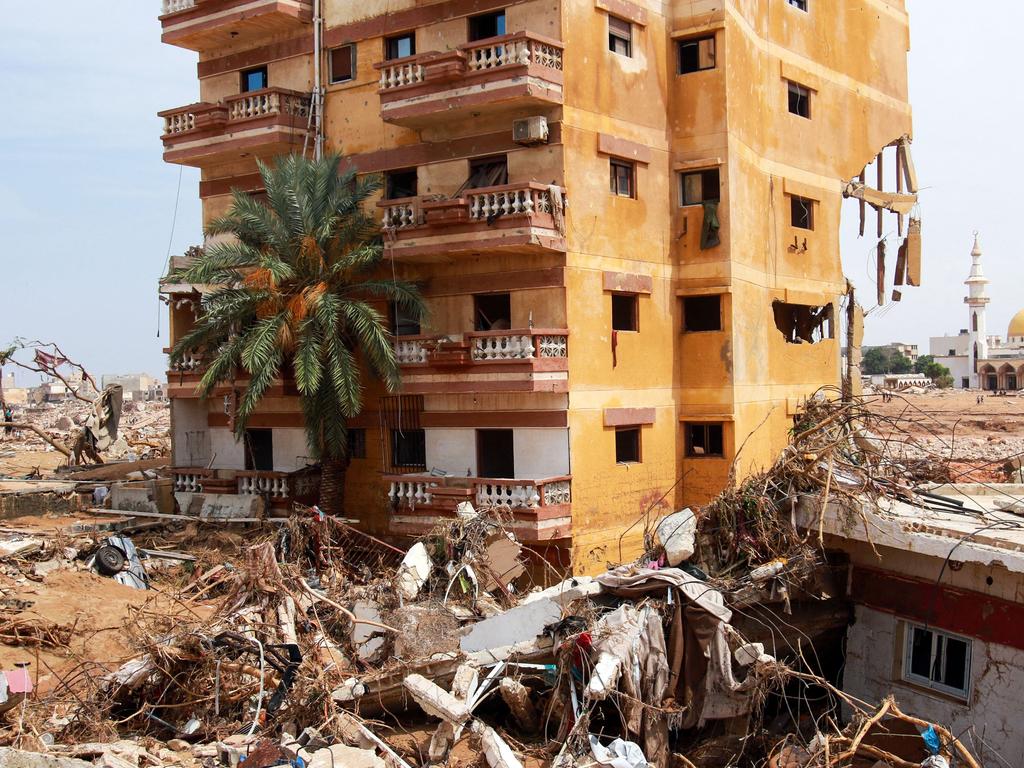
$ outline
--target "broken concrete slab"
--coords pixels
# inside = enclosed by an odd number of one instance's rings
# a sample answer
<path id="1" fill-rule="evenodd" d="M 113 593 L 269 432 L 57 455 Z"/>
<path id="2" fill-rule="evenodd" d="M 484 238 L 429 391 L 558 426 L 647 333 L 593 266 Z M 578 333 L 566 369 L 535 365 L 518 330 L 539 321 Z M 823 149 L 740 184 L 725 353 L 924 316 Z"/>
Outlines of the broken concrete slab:
<path id="1" fill-rule="evenodd" d="M 68 757 L 60 757 L 47 754 L 23 751 L 7 747 L 0 747 L 0 768 L 93 768 L 93 764 L 80 759 Z"/>
<path id="2" fill-rule="evenodd" d="M 459 643 L 462 652 L 471 653 L 533 640 L 543 633 L 545 627 L 562 619 L 562 606 L 553 599 L 547 598 L 523 603 L 501 614 L 475 624 Z"/>
<path id="3" fill-rule="evenodd" d="M 406 554 L 401 563 L 398 574 L 398 589 L 404 598 L 410 600 L 415 599 L 431 574 L 434 565 L 425 546 L 422 542 L 417 542 Z"/>
<path id="4" fill-rule="evenodd" d="M 335 768 L 339 766 L 346 768 L 386 768 L 385 761 L 376 755 L 375 751 L 371 749 L 366 749 L 340 744 L 335 745 L 317 750 L 308 764 L 308 768 Z"/>
<path id="5" fill-rule="evenodd" d="M 470 716 L 470 711 L 465 701 L 461 701 L 447 691 L 421 675 L 414 673 L 406 677 L 403 684 L 406 689 L 419 706 L 428 714 L 455 725 L 460 725 L 466 722 Z"/>

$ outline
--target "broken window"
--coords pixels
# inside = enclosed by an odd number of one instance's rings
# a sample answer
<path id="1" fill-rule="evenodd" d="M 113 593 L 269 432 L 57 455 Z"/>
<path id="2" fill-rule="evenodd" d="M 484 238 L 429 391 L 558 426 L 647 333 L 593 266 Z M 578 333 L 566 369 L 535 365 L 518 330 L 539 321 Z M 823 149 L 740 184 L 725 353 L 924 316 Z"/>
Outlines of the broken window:
<path id="1" fill-rule="evenodd" d="M 678 74 L 685 74 L 704 70 L 713 69 L 716 65 L 716 56 L 715 39 L 713 35 L 704 37 L 682 40 L 677 43 L 678 59 L 678 65 L 677 70 Z"/>
<path id="2" fill-rule="evenodd" d="M 421 334 L 421 327 L 418 318 L 409 315 L 407 311 L 396 302 L 389 302 L 389 320 L 392 331 L 395 336 L 414 336 Z"/>
<path id="3" fill-rule="evenodd" d="M 510 294 L 506 293 L 499 294 L 482 294 L 474 295 L 474 327 L 476 331 L 507 330 L 511 328 L 511 317 Z"/>
<path id="4" fill-rule="evenodd" d="M 712 201 L 718 201 L 720 197 L 720 176 L 718 167 L 704 170 L 680 173 L 680 206 L 686 206 L 697 205 Z"/>
<path id="5" fill-rule="evenodd" d="M 246 429 L 244 436 L 244 465 L 246 470 L 253 471 L 273 471 L 274 466 L 273 457 L 273 442 L 271 429 Z"/>
<path id="6" fill-rule="evenodd" d="M 381 397 L 379 401 L 380 426 L 383 438 L 382 445 L 383 450 L 382 462 L 384 473 L 399 473 L 425 469 L 425 433 L 421 426 L 421 415 L 424 407 L 422 395 L 395 395 Z"/>
<path id="7" fill-rule="evenodd" d="M 833 306 L 829 304 L 822 306 L 803 305 L 774 301 L 773 306 L 774 319 L 777 328 L 784 336 L 789 343 L 816 343 L 826 339 L 834 338 L 833 319 Z"/>
<path id="8" fill-rule="evenodd" d="M 709 456 L 720 457 L 724 456 L 723 427 L 722 423 L 688 423 L 684 424 L 686 441 L 686 457 L 705 457 Z"/>
<path id="9" fill-rule="evenodd" d="M 365 428 L 349 428 L 347 432 L 348 454 L 348 459 L 366 459 L 366 432 Z"/>
<path id="10" fill-rule="evenodd" d="M 934 629 L 905 623 L 903 679 L 943 692 L 966 698 L 970 687 L 970 677 L 972 644 L 971 640 Z"/>
<path id="11" fill-rule="evenodd" d="M 788 4 L 802 11 L 807 12 L 808 10 L 808 0 L 787 0 Z"/>
<path id="12" fill-rule="evenodd" d="M 479 477 L 505 479 L 515 479 L 514 454 L 514 434 L 512 429 L 477 429 L 476 433 L 477 453 L 477 473 Z"/>
<path id="13" fill-rule="evenodd" d="M 685 297 L 683 301 L 683 332 L 718 331 L 722 330 L 721 305 L 721 295 L 716 295 Z"/>
<path id="14" fill-rule="evenodd" d="M 266 66 L 262 66 L 256 68 L 245 70 L 241 72 L 241 82 L 240 89 L 242 93 L 268 88 L 268 71 Z"/>
<path id="15" fill-rule="evenodd" d="M 610 159 L 610 176 L 611 192 L 613 195 L 632 198 L 635 198 L 635 163 L 629 161 L 617 159 Z"/>
<path id="16" fill-rule="evenodd" d="M 508 184 L 508 172 L 506 155 L 480 158 L 471 161 L 469 179 L 464 188 L 475 189 L 504 185 Z"/>
<path id="17" fill-rule="evenodd" d="M 396 469 L 405 470 L 411 470 L 416 469 L 425 470 L 426 466 L 425 449 L 425 429 L 411 429 L 405 430 L 393 429 L 391 433 L 391 463 Z"/>
<path id="18" fill-rule="evenodd" d="M 793 195 L 790 196 L 791 212 L 791 226 L 802 229 L 809 230 L 814 230 L 814 200 Z"/>
<path id="19" fill-rule="evenodd" d="M 608 15 L 608 36 L 609 40 L 608 44 L 609 50 L 620 55 L 628 57 L 632 57 L 632 25 L 630 22 L 612 15 Z"/>
<path id="20" fill-rule="evenodd" d="M 791 81 L 787 81 L 788 87 L 788 108 L 790 113 L 809 119 L 811 115 L 810 101 L 811 93 L 810 89 L 795 82 Z"/>
<path id="21" fill-rule="evenodd" d="M 641 431 L 639 427 L 628 427 L 626 428 L 616 428 L 615 433 L 616 464 L 639 463 L 641 459 Z"/>
<path id="22" fill-rule="evenodd" d="M 385 59 L 390 60 L 397 59 L 415 55 L 416 51 L 415 46 L 415 36 L 414 32 L 409 32 L 385 38 Z"/>
<path id="23" fill-rule="evenodd" d="M 638 331 L 638 296 L 634 294 L 611 294 L 612 308 L 612 329 L 616 331 Z"/>
<path id="24" fill-rule="evenodd" d="M 389 200 L 414 197 L 418 194 L 418 185 L 417 172 L 416 168 L 388 171 L 385 175 L 385 198 Z"/>
<path id="25" fill-rule="evenodd" d="M 353 43 L 332 49 L 329 53 L 329 71 L 331 84 L 352 81 L 355 75 L 355 59 L 356 47 Z"/>
<path id="26" fill-rule="evenodd" d="M 469 27 L 468 38 L 470 42 L 506 35 L 506 20 L 505 9 L 495 12 L 469 17 L 468 21 Z"/>

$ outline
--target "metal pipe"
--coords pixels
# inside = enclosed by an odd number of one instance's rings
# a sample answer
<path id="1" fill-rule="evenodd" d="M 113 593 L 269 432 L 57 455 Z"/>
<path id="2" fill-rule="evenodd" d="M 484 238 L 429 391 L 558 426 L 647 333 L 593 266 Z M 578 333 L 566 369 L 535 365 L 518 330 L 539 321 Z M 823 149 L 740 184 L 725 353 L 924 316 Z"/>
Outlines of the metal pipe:
<path id="1" fill-rule="evenodd" d="M 313 30 L 314 34 L 314 81 L 312 107 L 314 115 L 314 159 L 318 160 L 322 158 L 324 141 L 322 112 L 323 106 L 322 73 L 322 0 L 314 0 Z"/>

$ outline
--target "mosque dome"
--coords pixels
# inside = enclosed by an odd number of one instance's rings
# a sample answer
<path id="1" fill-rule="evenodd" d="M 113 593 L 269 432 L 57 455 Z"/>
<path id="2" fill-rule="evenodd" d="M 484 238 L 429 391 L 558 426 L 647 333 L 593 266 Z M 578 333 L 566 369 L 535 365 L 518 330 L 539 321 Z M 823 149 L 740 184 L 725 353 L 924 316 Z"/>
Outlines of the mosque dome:
<path id="1" fill-rule="evenodd" d="M 1007 334 L 1008 338 L 1019 337 L 1024 337 L 1024 309 L 1021 309 L 1011 320 L 1009 324 Z"/>

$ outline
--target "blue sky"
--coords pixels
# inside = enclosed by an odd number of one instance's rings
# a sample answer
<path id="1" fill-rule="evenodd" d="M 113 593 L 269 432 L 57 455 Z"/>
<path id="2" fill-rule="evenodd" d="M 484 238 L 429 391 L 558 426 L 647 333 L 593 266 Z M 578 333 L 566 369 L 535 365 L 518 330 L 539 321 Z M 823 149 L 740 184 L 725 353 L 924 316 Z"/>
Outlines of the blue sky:
<path id="1" fill-rule="evenodd" d="M 156 285 L 167 255 L 180 168 L 162 163 L 158 111 L 196 101 L 195 54 L 159 43 L 158 0 L 121 0 L 100 5 L 57 0 L 45 18 L 34 5 L 8 4 L 0 30 L 0 95 L 4 106 L 0 129 L 0 254 L 0 344 L 18 335 L 57 341 L 95 373 L 164 370 L 165 309 L 157 303 Z M 903 303 L 867 317 L 867 343 L 902 340 L 927 346 L 927 336 L 956 331 L 965 325 L 962 299 L 973 230 L 980 229 L 987 273 L 992 280 L 989 329 L 1002 334 L 1011 315 L 1024 306 L 1017 224 L 1022 215 L 1014 181 L 1019 174 L 1024 146 L 1016 139 L 1022 116 L 1022 91 L 1015 85 L 1024 4 L 999 2 L 999 24 L 991 13 L 965 13 L 947 0 L 910 0 L 912 33 L 911 96 L 915 113 L 914 154 L 923 191 L 924 286 L 905 291 Z M 181 175 L 181 193 L 170 253 L 179 253 L 201 239 L 197 170 L 186 168 Z M 870 243 L 845 237 L 843 265 L 866 301 L 872 295 Z M 855 205 L 845 222 L 855 219 Z"/>

